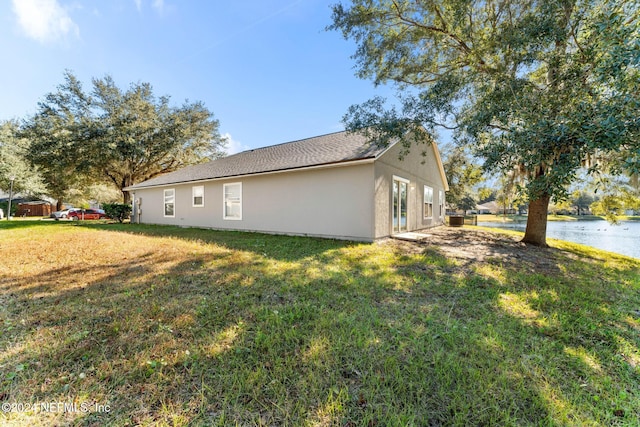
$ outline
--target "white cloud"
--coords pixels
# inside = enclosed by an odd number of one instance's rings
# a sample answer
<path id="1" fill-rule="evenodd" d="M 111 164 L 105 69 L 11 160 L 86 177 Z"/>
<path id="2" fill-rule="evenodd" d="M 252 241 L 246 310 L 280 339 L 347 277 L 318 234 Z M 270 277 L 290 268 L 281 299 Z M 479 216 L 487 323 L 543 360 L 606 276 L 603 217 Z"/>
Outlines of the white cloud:
<path id="1" fill-rule="evenodd" d="M 158 13 L 162 14 L 164 10 L 164 0 L 154 0 L 153 3 L 153 7 Z"/>
<path id="2" fill-rule="evenodd" d="M 152 0 L 151 5 L 151 6 L 157 13 L 161 15 L 163 14 L 165 9 L 165 5 L 164 0 Z M 133 0 L 134 3 L 138 12 L 141 12 L 143 7 L 143 0 Z"/>
<path id="3" fill-rule="evenodd" d="M 59 4 L 57 0 L 12 0 L 13 6 L 13 10 L 17 17 L 20 25 L 28 36 L 42 43 L 52 42 L 65 37 L 69 34 L 79 36 L 79 28 L 75 22 L 70 18 L 66 10 Z"/>
<path id="4" fill-rule="evenodd" d="M 245 145 L 240 142 L 233 139 L 230 133 L 226 133 L 222 135 L 227 141 L 226 152 L 230 155 L 245 151 L 250 149 L 250 147 Z"/>

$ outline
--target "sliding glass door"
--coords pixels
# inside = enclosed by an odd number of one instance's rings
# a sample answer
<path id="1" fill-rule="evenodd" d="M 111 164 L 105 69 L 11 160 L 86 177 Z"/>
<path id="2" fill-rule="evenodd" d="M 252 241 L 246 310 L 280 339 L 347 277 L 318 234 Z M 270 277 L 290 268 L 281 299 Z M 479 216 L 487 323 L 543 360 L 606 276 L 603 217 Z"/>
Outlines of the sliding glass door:
<path id="1" fill-rule="evenodd" d="M 408 223 L 407 217 L 408 195 L 408 183 L 403 180 L 394 178 L 393 183 L 393 191 L 392 220 L 393 233 L 406 232 Z"/>

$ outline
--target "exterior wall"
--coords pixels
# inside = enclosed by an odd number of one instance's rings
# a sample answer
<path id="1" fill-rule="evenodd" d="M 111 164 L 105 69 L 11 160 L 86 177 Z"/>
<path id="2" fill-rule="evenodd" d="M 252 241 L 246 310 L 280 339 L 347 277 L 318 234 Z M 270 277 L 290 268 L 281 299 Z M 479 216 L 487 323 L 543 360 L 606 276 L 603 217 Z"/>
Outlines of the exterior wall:
<path id="1" fill-rule="evenodd" d="M 444 224 L 444 209 L 440 216 L 440 208 L 439 191 L 444 195 L 445 187 L 435 155 L 434 146 L 413 146 L 410 154 L 405 156 L 403 160 L 398 160 L 402 145 L 398 143 L 387 150 L 375 163 L 375 238 L 387 237 L 392 234 L 392 185 L 393 175 L 410 181 L 408 188 L 408 232 L 432 227 Z M 424 184 L 433 188 L 433 218 L 425 219 L 423 214 L 424 196 Z M 421 152 L 426 150 L 427 157 L 422 157 Z"/>
<path id="2" fill-rule="evenodd" d="M 47 202 L 45 203 L 19 203 L 16 214 L 17 217 L 26 216 L 30 217 L 39 216 L 48 216 L 52 213 L 51 204 Z"/>
<path id="3" fill-rule="evenodd" d="M 283 234 L 294 234 L 368 241 L 374 240 L 374 193 L 372 183 L 374 172 L 374 163 L 296 171 L 175 185 L 135 190 L 134 199 L 140 199 L 140 223 L 147 223 L 223 229 L 254 231 Z M 242 220 L 223 220 L 223 184 L 242 182 Z M 163 189 L 175 188 L 175 218 L 164 217 L 164 206 Z M 193 207 L 191 198 L 193 186 L 204 185 L 204 207 Z"/>

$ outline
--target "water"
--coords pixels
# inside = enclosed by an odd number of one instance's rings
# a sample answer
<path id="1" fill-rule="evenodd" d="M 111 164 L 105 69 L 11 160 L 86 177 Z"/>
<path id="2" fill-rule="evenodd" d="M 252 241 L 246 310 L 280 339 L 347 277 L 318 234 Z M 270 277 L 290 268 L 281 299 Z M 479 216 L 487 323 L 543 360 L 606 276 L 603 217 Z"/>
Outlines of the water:
<path id="1" fill-rule="evenodd" d="M 622 222 L 618 225 L 612 225 L 603 219 L 594 221 L 548 221 L 547 226 L 547 237 L 569 241 L 633 257 L 640 258 L 640 221 L 628 221 Z M 514 229 L 514 230 L 525 231 L 526 222 L 478 222 L 479 226 Z"/>

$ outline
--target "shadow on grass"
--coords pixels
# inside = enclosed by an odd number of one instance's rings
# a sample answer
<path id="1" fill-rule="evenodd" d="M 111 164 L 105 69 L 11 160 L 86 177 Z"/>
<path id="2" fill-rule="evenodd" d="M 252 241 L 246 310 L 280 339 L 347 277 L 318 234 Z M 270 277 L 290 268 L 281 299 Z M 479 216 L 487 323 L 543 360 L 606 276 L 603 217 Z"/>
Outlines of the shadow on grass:
<path id="1" fill-rule="evenodd" d="M 457 263 L 436 247 L 407 249 L 403 246 L 350 244 L 346 242 L 161 227 L 148 230 L 134 229 L 133 234 L 211 243 L 231 249 L 194 254 L 180 246 L 170 255 L 153 247 L 134 259 L 91 268 L 78 263 L 65 271 L 55 267 L 42 274 L 4 277 L 0 290 L 4 305 L 1 365 L 3 401 L 65 401 L 87 398 L 109 406 L 112 412 L 52 414 L 71 424 L 278 425 L 512 425 L 633 423 L 638 402 L 638 321 L 629 309 L 640 306 L 637 281 L 630 275 L 617 277 L 623 282 L 611 283 L 605 273 L 595 280 L 593 264 L 556 256 L 551 273 L 533 276 L 514 263 Z M 132 233 L 130 226 L 86 225 L 81 226 Z M 66 288 L 60 281 L 65 278 L 72 283 L 86 277 L 81 287 Z M 43 426 L 52 420 L 37 414 L 30 424 Z"/>
<path id="2" fill-rule="evenodd" d="M 43 219 L 33 219 L 25 220 L 15 219 L 8 221 L 5 219 L 0 220 L 0 230 L 25 229 L 36 227 L 47 226 L 56 226 L 61 224 L 70 223 L 71 221 L 64 220 L 62 221 L 56 221 L 56 220 L 47 218 Z"/>
<path id="3" fill-rule="evenodd" d="M 205 243 L 214 244 L 230 249 L 246 251 L 278 260 L 293 261 L 303 258 L 320 254 L 328 250 L 344 248 L 357 243 L 347 241 L 297 236 L 287 236 L 259 233 L 205 229 L 197 228 L 159 225 L 102 223 L 84 223 L 79 226 L 95 229 L 124 232 L 125 233 L 155 237 L 171 237 L 183 240 Z"/>

